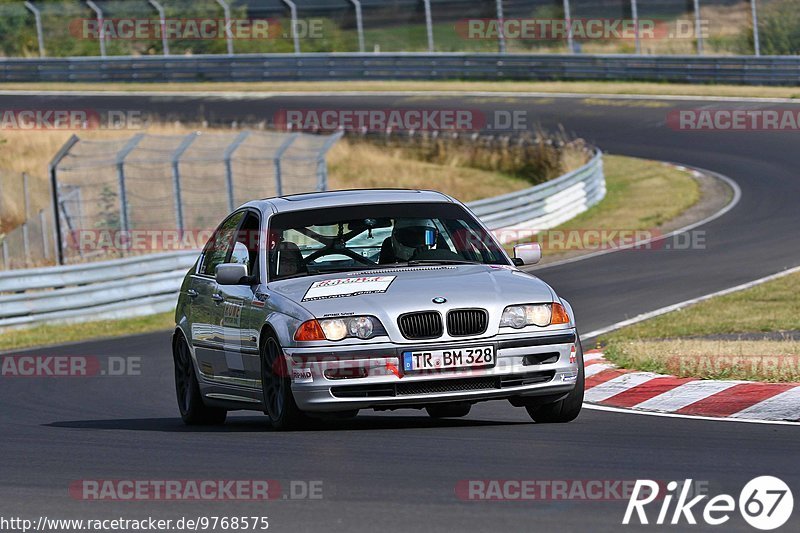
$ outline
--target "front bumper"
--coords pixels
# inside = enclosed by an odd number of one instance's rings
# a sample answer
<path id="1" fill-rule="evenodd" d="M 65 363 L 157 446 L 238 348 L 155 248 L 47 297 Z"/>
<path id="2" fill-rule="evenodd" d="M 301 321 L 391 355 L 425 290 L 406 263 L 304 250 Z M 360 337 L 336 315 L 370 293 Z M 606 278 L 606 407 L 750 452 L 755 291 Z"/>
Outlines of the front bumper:
<path id="1" fill-rule="evenodd" d="M 543 335 L 498 335 L 489 339 L 404 345 L 390 343 L 370 345 L 364 348 L 343 347 L 325 348 L 285 348 L 291 374 L 293 394 L 300 410 L 324 412 L 371 408 L 382 409 L 418 407 L 440 402 L 475 402 L 496 399 L 511 399 L 529 396 L 566 394 L 574 388 L 578 374 L 576 330 L 564 330 Z M 496 358 L 494 366 L 488 368 L 441 370 L 424 373 L 407 373 L 403 371 L 402 352 L 432 349 L 465 348 L 494 345 Z"/>

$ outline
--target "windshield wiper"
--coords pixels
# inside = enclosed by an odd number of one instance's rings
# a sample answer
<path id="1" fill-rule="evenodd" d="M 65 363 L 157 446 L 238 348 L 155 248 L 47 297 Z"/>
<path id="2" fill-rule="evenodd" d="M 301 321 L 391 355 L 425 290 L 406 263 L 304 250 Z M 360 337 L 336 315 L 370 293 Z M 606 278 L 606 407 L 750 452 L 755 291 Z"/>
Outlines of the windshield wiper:
<path id="1" fill-rule="evenodd" d="M 406 263 L 410 266 L 421 264 L 437 264 L 472 265 L 477 265 L 484 264 L 476 261 L 464 260 L 442 259 L 413 259 L 415 260 L 410 260 Z"/>

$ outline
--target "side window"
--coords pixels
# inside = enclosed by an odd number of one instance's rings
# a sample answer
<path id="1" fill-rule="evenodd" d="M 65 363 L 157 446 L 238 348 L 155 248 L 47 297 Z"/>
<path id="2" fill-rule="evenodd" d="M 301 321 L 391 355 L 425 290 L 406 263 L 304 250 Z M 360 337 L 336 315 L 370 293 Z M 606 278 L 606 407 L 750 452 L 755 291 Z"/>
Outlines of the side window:
<path id="1" fill-rule="evenodd" d="M 235 234 L 245 214 L 243 211 L 234 214 L 224 221 L 215 232 L 207 244 L 203 252 L 203 259 L 198 272 L 205 275 L 214 276 L 217 265 L 224 263 L 232 249 L 235 241 Z"/>
<path id="2" fill-rule="evenodd" d="M 257 275 L 259 266 L 258 261 L 260 237 L 260 218 L 254 211 L 248 211 L 244 220 L 237 234 L 232 256 L 229 262 L 234 262 L 248 265 L 248 275 Z"/>

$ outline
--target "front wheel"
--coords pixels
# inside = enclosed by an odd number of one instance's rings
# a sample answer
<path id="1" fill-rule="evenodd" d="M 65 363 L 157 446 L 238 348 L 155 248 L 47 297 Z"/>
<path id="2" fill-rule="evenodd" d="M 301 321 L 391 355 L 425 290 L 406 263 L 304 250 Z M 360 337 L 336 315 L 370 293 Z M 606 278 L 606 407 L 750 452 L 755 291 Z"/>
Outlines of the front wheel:
<path id="1" fill-rule="evenodd" d="M 581 410 L 584 397 L 584 382 L 585 384 L 584 372 L 583 353 L 580 338 L 577 341 L 576 360 L 578 365 L 578 374 L 574 388 L 567 396 L 560 400 L 552 403 L 538 406 L 534 405 L 525 407 L 530 417 L 537 423 L 565 423 L 574 420 L 579 414 Z"/>
<path id="2" fill-rule="evenodd" d="M 225 422 L 227 413 L 225 409 L 206 406 L 203 401 L 196 374 L 194 370 L 191 353 L 188 346 L 183 338 L 179 337 L 175 340 L 173 348 L 176 392 L 179 409 L 183 422 L 188 425 L 219 425 Z"/>
<path id="3" fill-rule="evenodd" d="M 291 391 L 291 383 L 282 349 L 275 337 L 271 336 L 263 342 L 261 353 L 261 380 L 264 411 L 269 417 L 274 428 L 281 430 L 297 428 L 305 424 L 308 420 L 305 414 L 298 408 Z"/>

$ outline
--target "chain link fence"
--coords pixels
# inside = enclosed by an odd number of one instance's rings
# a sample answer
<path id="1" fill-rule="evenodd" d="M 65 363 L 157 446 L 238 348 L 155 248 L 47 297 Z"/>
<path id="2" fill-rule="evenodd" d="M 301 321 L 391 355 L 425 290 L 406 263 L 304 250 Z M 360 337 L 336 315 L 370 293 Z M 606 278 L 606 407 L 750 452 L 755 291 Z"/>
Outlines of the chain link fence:
<path id="1" fill-rule="evenodd" d="M 52 217 L 52 211 L 45 208 L 33 207 L 31 199 L 31 187 L 29 176 L 24 173 L 0 173 L 0 269 L 6 270 L 47 265 L 51 263 L 54 257 L 54 241 Z M 10 220 L 12 216 L 22 222 L 17 224 Z M 19 201 L 11 201 L 14 196 L 20 196 Z"/>
<path id="2" fill-rule="evenodd" d="M 162 251 L 200 247 L 223 217 L 237 206 L 253 199 L 327 189 L 326 153 L 343 134 L 321 135 L 244 130 L 221 133 L 194 132 L 186 135 L 158 135 L 141 133 L 128 138 L 109 140 L 86 140 L 73 136 L 56 156 L 51 167 L 51 180 L 58 197 L 57 256 L 65 263 Z"/>
<path id="3" fill-rule="evenodd" d="M 0 2 L 0 49 L 8 57 L 149 56 L 153 55 L 352 52 L 444 52 L 557 53 L 726 54 L 760 55 L 762 43 L 765 55 L 798 54 L 792 43 L 800 30 L 791 24 L 796 0 L 295 0 L 75 0 L 35 1 Z M 630 32 L 619 32 L 614 28 L 595 35 L 596 28 L 612 22 L 636 24 L 641 29 L 634 39 Z"/>

